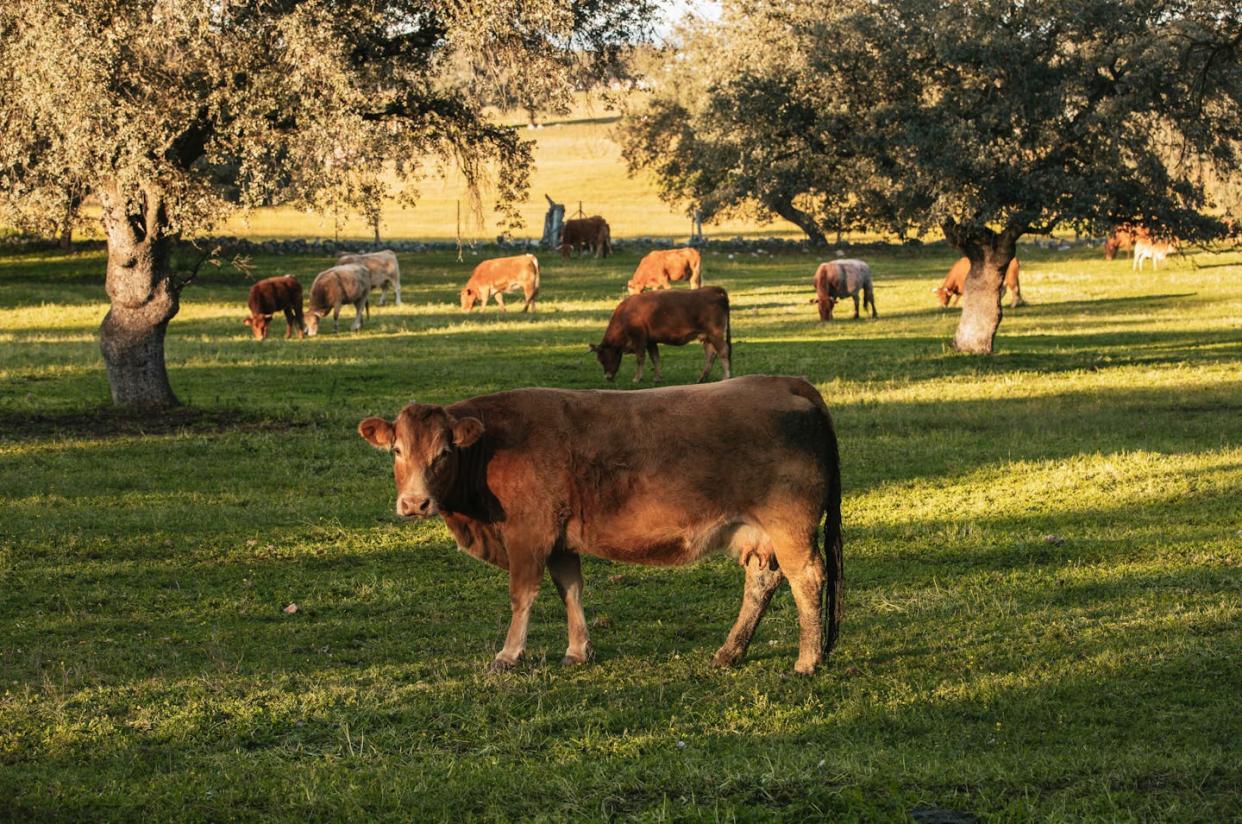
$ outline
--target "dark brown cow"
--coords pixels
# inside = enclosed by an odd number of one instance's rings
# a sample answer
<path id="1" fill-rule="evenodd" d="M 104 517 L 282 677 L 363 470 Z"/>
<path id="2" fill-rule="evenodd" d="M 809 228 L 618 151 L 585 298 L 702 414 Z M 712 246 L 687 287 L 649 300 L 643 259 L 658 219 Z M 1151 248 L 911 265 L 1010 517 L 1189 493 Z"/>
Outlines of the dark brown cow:
<path id="1" fill-rule="evenodd" d="M 283 312 L 287 323 L 285 338 L 289 339 L 295 330 L 300 340 L 305 332 L 303 309 L 302 286 L 291 274 L 265 279 L 253 284 L 249 292 L 248 303 L 250 314 L 243 322 L 252 329 L 253 336 L 260 341 L 266 338 L 272 317 L 278 311 Z"/>
<path id="2" fill-rule="evenodd" d="M 592 655 L 582 602 L 581 554 L 633 563 L 667 566 L 688 564 L 718 549 L 734 552 L 745 565 L 745 587 L 740 614 L 713 662 L 724 667 L 740 661 L 772 596 L 783 579 L 790 582 L 801 626 L 796 672 L 810 675 L 836 643 L 843 610 L 841 487 L 837 441 L 827 407 L 817 390 L 801 378 L 750 375 L 715 384 L 619 392 L 533 388 L 484 395 L 447 406 L 410 403 L 392 422 L 374 417 L 360 421 L 359 432 L 371 445 L 392 453 L 399 517 L 441 517 L 463 552 L 508 571 L 512 618 L 504 646 L 491 663 L 494 669 L 510 669 L 524 654 L 530 612 L 546 568 L 567 610 L 569 643 L 563 663 L 580 665 Z M 824 528 L 824 554 L 818 549 L 820 523 Z"/>
<path id="3" fill-rule="evenodd" d="M 1123 223 L 1115 225 L 1106 238 L 1104 245 L 1104 251 L 1105 259 L 1110 261 L 1114 259 L 1118 251 L 1128 252 L 1133 249 L 1136 241 L 1151 241 L 1151 234 L 1145 227 L 1135 224 Z"/>
<path id="4" fill-rule="evenodd" d="M 701 269 L 701 256 L 699 251 L 691 246 L 677 249 L 652 251 L 642 258 L 627 286 L 627 294 L 634 295 L 648 289 L 670 289 L 672 281 L 688 281 L 694 290 L 702 286 Z"/>
<path id="5" fill-rule="evenodd" d="M 731 377 L 731 339 L 728 295 L 724 289 L 715 286 L 685 291 L 664 291 L 638 294 L 624 298 L 614 311 L 601 343 L 589 346 L 603 368 L 606 379 L 612 382 L 618 370 L 624 353 L 636 354 L 637 368 L 633 380 L 636 384 L 642 380 L 645 355 L 650 354 L 653 365 L 655 383 L 661 379 L 658 344 L 683 345 L 693 340 L 701 340 L 704 344 L 706 362 L 697 382 L 702 382 L 708 375 L 718 355 L 721 359 L 725 380 Z"/>
<path id="6" fill-rule="evenodd" d="M 970 269 L 970 261 L 968 257 L 962 257 L 953 264 L 940 286 L 932 290 L 938 297 L 941 308 L 947 308 L 951 301 L 955 306 L 964 292 L 966 279 Z M 1012 296 L 1010 307 L 1015 308 L 1027 304 L 1021 293 L 1020 280 L 1020 261 L 1015 256 L 1008 265 L 1004 278 L 1002 295 L 1007 290 Z"/>
<path id="7" fill-rule="evenodd" d="M 515 256 L 485 260 L 477 265 L 466 285 L 459 294 L 462 311 L 470 311 L 479 301 L 484 309 L 493 295 L 501 312 L 507 311 L 503 299 L 503 293 L 507 291 L 522 291 L 524 298 L 523 312 L 536 310 L 535 303 L 540 285 L 540 267 L 537 259 L 532 253 Z"/>
<path id="8" fill-rule="evenodd" d="M 591 250 L 596 257 L 607 257 L 611 252 L 610 226 L 602 216 L 596 216 L 569 220 L 563 225 L 560 249 L 563 257 L 568 258 L 571 251 L 586 249 Z"/>

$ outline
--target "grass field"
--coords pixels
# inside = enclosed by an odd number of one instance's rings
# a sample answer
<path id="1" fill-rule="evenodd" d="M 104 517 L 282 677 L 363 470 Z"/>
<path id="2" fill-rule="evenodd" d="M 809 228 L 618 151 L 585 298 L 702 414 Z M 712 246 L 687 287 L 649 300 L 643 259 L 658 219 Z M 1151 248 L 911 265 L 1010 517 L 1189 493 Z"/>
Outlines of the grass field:
<path id="1" fill-rule="evenodd" d="M 549 584 L 535 607 L 527 662 L 510 675 L 485 672 L 510 618 L 505 576 L 458 553 L 441 523 L 401 524 L 393 515 L 390 463 L 354 433 L 360 417 L 517 386 L 601 387 L 602 378 L 585 345 L 597 340 L 635 259 L 546 261 L 539 316 L 460 315 L 453 302 L 474 258 L 402 255 L 405 308 L 376 308 L 363 332 L 257 344 L 241 324 L 246 282 L 221 271 L 189 290 L 167 341 L 172 383 L 189 408 L 154 422 L 111 413 L 95 333 L 104 311 L 100 254 L 0 256 L 0 820 L 257 821 L 560 819 L 905 821 L 920 806 L 970 812 L 988 821 L 1227 821 L 1242 817 L 1242 255 L 1204 255 L 1140 277 L 1092 252 L 1024 252 L 1024 292 L 1032 305 L 1007 314 L 995 357 L 960 357 L 947 348 L 957 314 L 935 310 L 929 290 L 951 261 L 944 249 L 864 251 L 876 271 L 879 320 L 818 325 L 807 302 L 813 257 L 707 256 L 704 279 L 731 290 L 736 372 L 807 375 L 823 392 L 836 418 L 844 462 L 847 612 L 840 645 L 819 676 L 795 678 L 796 618 L 787 590 L 778 595 L 746 662 L 729 672 L 708 665 L 736 615 L 743 575 L 726 557 L 671 571 L 586 561 L 586 609 L 598 658 L 585 668 L 563 669 L 564 613 Z M 702 357 L 696 346 L 664 352 L 666 382 L 692 381 Z M 257 276 L 291 271 L 308 281 L 324 259 L 258 259 Z"/>

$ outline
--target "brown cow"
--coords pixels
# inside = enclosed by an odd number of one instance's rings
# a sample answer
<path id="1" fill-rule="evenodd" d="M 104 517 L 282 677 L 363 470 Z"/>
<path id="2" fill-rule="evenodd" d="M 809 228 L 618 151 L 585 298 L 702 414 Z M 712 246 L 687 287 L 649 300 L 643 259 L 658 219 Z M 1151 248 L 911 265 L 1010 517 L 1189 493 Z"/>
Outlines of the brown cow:
<path id="1" fill-rule="evenodd" d="M 1144 227 L 1136 224 L 1123 223 L 1115 225 L 1106 238 L 1104 245 L 1104 251 L 1105 259 L 1110 261 L 1114 259 L 1118 251 L 1128 252 L 1133 249 L 1136 242 L 1151 240 L 1150 232 Z"/>
<path id="2" fill-rule="evenodd" d="M 843 610 L 841 486 L 837 441 L 827 407 L 817 390 L 801 378 L 750 375 L 722 383 L 624 392 L 530 388 L 485 395 L 449 405 L 409 404 L 391 422 L 374 416 L 359 423 L 361 437 L 393 455 L 397 515 L 414 518 L 441 517 L 463 552 L 508 571 L 512 618 L 504 646 L 491 663 L 494 670 L 511 669 L 524 654 L 530 613 L 546 568 L 566 606 L 569 641 L 563 664 L 582 664 L 592 656 L 582 601 L 581 554 L 660 567 L 690 563 L 714 551 L 727 550 L 746 558 L 744 593 L 738 619 L 712 661 L 726 667 L 739 661 L 781 579 L 789 580 L 801 625 L 796 672 L 811 675 L 836 642 Z M 820 523 L 824 528 L 824 553 L 818 542 Z"/>
<path id="3" fill-rule="evenodd" d="M 334 332 L 339 330 L 339 315 L 343 305 L 352 303 L 357 313 L 351 327 L 351 331 L 358 331 L 362 326 L 364 309 L 369 320 L 370 275 L 366 267 L 360 264 L 343 264 L 327 269 L 317 275 L 312 285 L 307 316 L 307 335 L 316 336 L 320 318 L 332 312 Z"/>
<path id="4" fill-rule="evenodd" d="M 872 318 L 878 317 L 875 304 L 873 283 L 870 267 L 864 261 L 856 259 L 841 259 L 820 264 L 813 277 L 813 284 L 817 295 L 810 302 L 817 303 L 821 322 L 832 320 L 832 311 L 837 301 L 846 297 L 852 297 L 854 305 L 854 319 L 859 319 L 859 293 L 862 292 L 864 310 L 869 304 Z"/>
<path id="5" fill-rule="evenodd" d="M 731 338 L 728 295 L 724 289 L 712 286 L 694 290 L 650 292 L 627 297 L 616 307 L 600 344 L 589 346 L 604 370 L 605 378 L 612 382 L 618 370 L 624 353 L 636 354 L 637 368 L 633 380 L 636 384 L 642 380 L 645 355 L 650 354 L 653 365 L 655 383 L 661 379 L 661 373 L 658 344 L 683 345 L 693 340 L 703 341 L 706 361 L 698 382 L 705 380 L 719 354 L 725 379 L 731 378 Z"/>
<path id="6" fill-rule="evenodd" d="M 535 311 L 535 301 L 540 285 L 540 270 L 538 260 L 530 253 L 516 256 L 486 260 L 476 266 L 467 284 L 460 292 L 460 304 L 463 311 L 469 311 L 481 299 L 481 308 L 485 308 L 490 297 L 494 295 L 500 311 L 507 311 L 501 294 L 506 291 L 522 291 L 525 299 L 523 311 Z"/>
<path id="7" fill-rule="evenodd" d="M 634 295 L 648 289 L 669 289 L 672 281 L 686 280 L 694 290 L 702 286 L 701 271 L 701 256 L 699 251 L 691 246 L 676 249 L 652 251 L 642 258 L 627 286 L 627 294 Z"/>
<path id="8" fill-rule="evenodd" d="M 962 257 L 952 265 L 940 287 L 931 290 L 937 295 L 940 306 L 946 309 L 952 302 L 955 306 L 964 292 L 966 279 L 970 269 L 970 261 L 968 257 Z M 1020 263 L 1018 258 L 1014 257 L 1007 267 L 1002 287 L 1002 296 L 1007 289 L 1012 295 L 1011 308 L 1027 305 L 1021 293 L 1020 282 Z"/>
<path id="9" fill-rule="evenodd" d="M 289 339 L 296 329 L 299 339 L 304 337 L 304 329 L 302 287 L 298 281 L 290 275 L 266 278 L 253 284 L 249 292 L 248 301 L 250 316 L 243 321 L 245 325 L 250 326 L 255 339 L 264 340 L 267 336 L 270 323 L 275 312 L 282 311 L 286 319 L 287 327 L 285 338 Z"/>
<path id="10" fill-rule="evenodd" d="M 592 251 L 595 257 L 606 257 L 611 253 L 610 226 L 603 217 L 597 215 L 591 217 L 569 220 L 563 225 L 560 249 L 564 258 L 568 258 L 571 251 L 580 251 L 584 248 Z"/>

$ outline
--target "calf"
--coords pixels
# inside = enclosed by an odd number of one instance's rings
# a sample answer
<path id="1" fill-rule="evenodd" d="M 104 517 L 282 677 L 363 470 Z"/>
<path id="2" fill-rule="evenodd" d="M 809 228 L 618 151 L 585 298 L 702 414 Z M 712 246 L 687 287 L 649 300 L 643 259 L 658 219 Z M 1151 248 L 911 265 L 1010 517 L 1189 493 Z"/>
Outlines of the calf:
<path id="1" fill-rule="evenodd" d="M 854 319 L 859 319 L 859 292 L 863 292 L 863 308 L 869 307 L 873 318 L 878 317 L 875 305 L 871 270 L 864 261 L 855 259 L 843 259 L 819 264 L 813 278 L 816 297 L 810 302 L 817 303 L 821 322 L 832 320 L 832 310 L 838 300 L 852 296 L 854 304 Z"/>
<path id="2" fill-rule="evenodd" d="M 367 268 L 359 264 L 345 264 L 332 267 L 318 274 L 312 284 L 307 319 L 307 335 L 316 336 L 320 318 L 332 312 L 334 332 L 339 330 L 339 315 L 343 305 L 352 304 L 357 312 L 351 327 L 351 331 L 358 331 L 362 326 L 364 309 L 369 320 L 369 305 L 370 279 Z"/>
<path id="3" fill-rule="evenodd" d="M 243 322 L 251 328 L 255 339 L 262 340 L 266 338 L 272 317 L 278 311 L 283 311 L 287 324 L 285 338 L 289 339 L 296 329 L 299 339 L 304 337 L 304 328 L 302 288 L 300 284 L 291 274 L 264 279 L 253 284 L 249 292 L 248 303 L 250 314 Z"/>
<path id="4" fill-rule="evenodd" d="M 540 285 L 540 269 L 538 261 L 532 253 L 488 260 L 478 263 L 467 283 L 460 293 L 460 304 L 463 311 L 470 311 L 481 299 L 481 308 L 485 308 L 490 297 L 494 295 L 500 311 L 507 311 L 502 296 L 503 292 L 509 291 L 516 292 L 520 290 L 524 296 L 523 312 L 535 310 L 535 301 Z"/>
<path id="5" fill-rule="evenodd" d="M 1150 239 L 1146 240 L 1135 240 L 1134 247 L 1132 269 L 1141 271 L 1144 260 L 1152 260 L 1153 270 L 1158 269 L 1159 262 L 1164 261 L 1170 253 L 1176 251 L 1176 243 L 1169 241 L 1158 241 Z"/>
<path id="6" fill-rule="evenodd" d="M 1150 233 L 1144 226 L 1128 223 L 1123 223 L 1114 226 L 1107 236 L 1103 247 L 1106 260 L 1113 260 L 1118 251 L 1128 252 L 1133 248 L 1136 242 L 1151 240 Z"/>
<path id="7" fill-rule="evenodd" d="M 396 255 L 391 249 L 368 253 L 353 253 L 341 254 L 337 260 L 337 265 L 350 264 L 358 264 L 366 267 L 371 289 L 380 289 L 379 305 L 384 305 L 386 301 L 386 288 L 390 286 L 394 293 L 396 306 L 401 306 L 401 290 L 399 264 Z"/>
<path id="8" fill-rule="evenodd" d="M 970 269 L 970 261 L 968 257 L 962 257 L 952 265 L 940 287 L 931 290 L 937 295 L 940 306 L 946 309 L 952 302 L 955 306 L 964 292 L 966 279 Z M 1027 304 L 1021 294 L 1020 281 L 1020 262 L 1015 256 L 1007 266 L 1002 286 L 1002 297 L 1007 289 L 1013 296 L 1009 307 L 1014 308 Z"/>
<path id="9" fill-rule="evenodd" d="M 607 380 L 612 382 L 618 370 L 624 353 L 636 354 L 637 368 L 633 380 L 636 384 L 642 380 L 645 354 L 651 355 L 655 383 L 661 379 L 658 344 L 683 345 L 693 340 L 701 340 L 704 344 L 706 362 L 697 382 L 705 380 L 719 354 L 726 380 L 731 376 L 731 339 L 728 294 L 718 286 L 685 291 L 667 291 L 638 294 L 627 297 L 616 307 L 600 344 L 590 346 L 602 367 Z"/>
<path id="10" fill-rule="evenodd" d="M 592 655 L 582 602 L 581 554 L 646 565 L 684 565 L 720 549 L 737 555 L 745 567 L 745 587 L 738 619 L 712 662 L 725 667 L 740 661 L 766 608 L 783 579 L 789 581 L 801 625 L 796 672 L 810 675 L 836 643 L 843 611 L 841 484 L 837 441 L 826 405 L 814 387 L 798 377 L 747 376 L 717 384 L 620 392 L 531 388 L 480 396 L 446 406 L 410 403 L 391 422 L 374 416 L 361 421 L 357 430 L 368 443 L 392 454 L 397 515 L 407 518 L 441 517 L 462 551 L 508 572 L 512 616 L 505 642 L 491 664 L 497 671 L 513 667 L 524 654 L 530 613 L 546 569 L 566 607 L 569 641 L 563 664 L 582 664 Z M 824 530 L 824 551 L 818 546 L 821 522 Z"/>
<path id="11" fill-rule="evenodd" d="M 635 295 L 647 289 L 670 289 L 672 281 L 688 281 L 692 289 L 701 288 L 701 256 L 699 251 L 691 246 L 677 249 L 652 251 L 642 258 L 627 286 L 628 294 Z"/>

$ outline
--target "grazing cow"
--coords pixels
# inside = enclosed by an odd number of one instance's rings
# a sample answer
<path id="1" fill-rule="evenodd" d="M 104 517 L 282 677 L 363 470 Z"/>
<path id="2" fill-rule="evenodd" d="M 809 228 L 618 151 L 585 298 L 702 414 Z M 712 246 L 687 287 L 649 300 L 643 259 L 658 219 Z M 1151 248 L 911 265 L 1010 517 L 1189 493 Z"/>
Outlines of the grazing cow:
<path id="1" fill-rule="evenodd" d="M 399 266 L 396 254 L 389 249 L 371 253 L 341 254 L 337 260 L 337 265 L 348 264 L 360 264 L 367 268 L 370 280 L 370 289 L 380 289 L 379 305 L 385 305 L 387 295 L 386 287 L 391 286 L 394 293 L 396 306 L 401 306 L 401 290 Z"/>
<path id="2" fill-rule="evenodd" d="M 460 304 L 463 311 L 469 311 L 481 299 L 481 308 L 485 308 L 490 297 L 494 296 L 500 311 L 507 311 L 502 295 L 506 291 L 516 292 L 521 291 L 524 296 L 523 312 L 535 310 L 535 300 L 540 287 L 540 270 L 538 260 L 530 253 L 516 256 L 486 260 L 476 266 L 467 284 L 460 292 Z"/>
<path id="3" fill-rule="evenodd" d="M 725 379 L 731 378 L 731 339 L 728 294 L 723 288 L 713 286 L 686 291 L 661 291 L 628 296 L 615 309 L 601 343 L 589 346 L 603 368 L 606 379 L 612 382 L 618 370 L 624 353 L 636 354 L 637 368 L 633 380 L 636 384 L 642 380 L 645 355 L 650 354 L 653 365 L 655 383 L 661 379 L 658 344 L 683 345 L 693 340 L 703 341 L 706 361 L 698 382 L 705 380 L 719 354 Z"/>
<path id="4" fill-rule="evenodd" d="M 339 331 L 339 315 L 343 305 L 352 304 L 357 312 L 351 327 L 351 331 L 358 331 L 362 327 L 364 309 L 369 320 L 370 275 L 366 267 L 360 264 L 345 264 L 332 267 L 318 274 L 312 284 L 307 317 L 307 335 L 316 336 L 320 318 L 332 313 L 334 331 Z"/>
<path id="5" fill-rule="evenodd" d="M 837 301 L 846 297 L 852 297 L 854 304 L 854 319 L 859 319 L 859 292 L 863 292 L 863 308 L 869 307 L 873 318 L 878 317 L 874 299 L 872 275 L 869 266 L 864 261 L 856 259 L 843 259 L 820 264 L 814 275 L 813 280 L 816 296 L 810 302 L 817 303 L 821 322 L 831 320 L 833 307 Z"/>
<path id="6" fill-rule="evenodd" d="M 592 655 L 582 600 L 581 555 L 658 566 L 684 565 L 720 549 L 736 554 L 745 567 L 745 587 L 738 619 L 712 662 L 728 667 L 741 659 L 768 604 L 783 579 L 789 580 L 800 622 L 797 673 L 811 674 L 836 643 L 843 610 L 841 487 L 838 446 L 829 412 L 818 391 L 801 378 L 752 375 L 721 383 L 626 392 L 528 388 L 485 395 L 446 406 L 410 403 L 391 422 L 374 416 L 359 422 L 359 433 L 370 445 L 391 452 L 396 485 L 396 514 L 408 518 L 441 517 L 463 552 L 508 572 L 512 616 L 506 640 L 490 666 L 498 671 L 513 667 L 524 654 L 530 612 L 546 568 L 566 607 L 569 641 L 563 664 L 584 664 Z M 824 552 L 818 545 L 820 523 L 824 529 Z"/>
<path id="7" fill-rule="evenodd" d="M 610 228 L 606 220 L 602 216 L 598 216 L 569 220 L 563 226 L 560 249 L 564 258 L 568 258 L 571 251 L 586 249 L 590 249 L 596 257 L 606 257 L 611 253 Z"/>
<path id="8" fill-rule="evenodd" d="M 1159 262 L 1164 261 L 1169 254 L 1176 251 L 1176 243 L 1171 241 L 1160 241 L 1148 239 L 1144 240 L 1136 240 L 1134 244 L 1132 270 L 1141 271 L 1144 260 L 1151 260 L 1154 271 L 1158 267 Z"/>
<path id="9" fill-rule="evenodd" d="M 250 326 L 255 339 L 262 340 L 266 338 L 272 317 L 278 311 L 283 311 L 287 324 L 285 339 L 290 338 L 295 330 L 300 340 L 304 335 L 304 329 L 302 288 L 299 282 L 289 274 L 265 279 L 253 284 L 249 292 L 248 301 L 250 315 L 243 321 L 245 325 Z"/>
<path id="10" fill-rule="evenodd" d="M 1131 250 L 1137 241 L 1147 241 L 1151 239 L 1149 231 L 1144 227 L 1129 223 L 1115 225 L 1106 238 L 1104 245 L 1104 251 L 1105 259 L 1110 261 L 1114 259 L 1118 251 L 1127 252 Z"/>
<path id="11" fill-rule="evenodd" d="M 941 308 L 947 308 L 951 301 L 955 306 L 964 292 L 966 279 L 970 269 L 970 261 L 968 257 L 962 257 L 951 267 L 940 287 L 931 290 L 937 295 Z M 1026 304 L 1020 290 L 1020 261 L 1015 256 L 1008 264 L 1002 286 L 1002 297 L 1007 289 L 1012 295 L 1010 307 L 1015 308 Z"/>
<path id="12" fill-rule="evenodd" d="M 676 249 L 652 251 L 642 258 L 627 286 L 627 294 L 635 295 L 647 289 L 670 289 L 672 281 L 686 280 L 694 290 L 702 286 L 701 271 L 701 256 L 699 251 L 691 246 Z"/>

